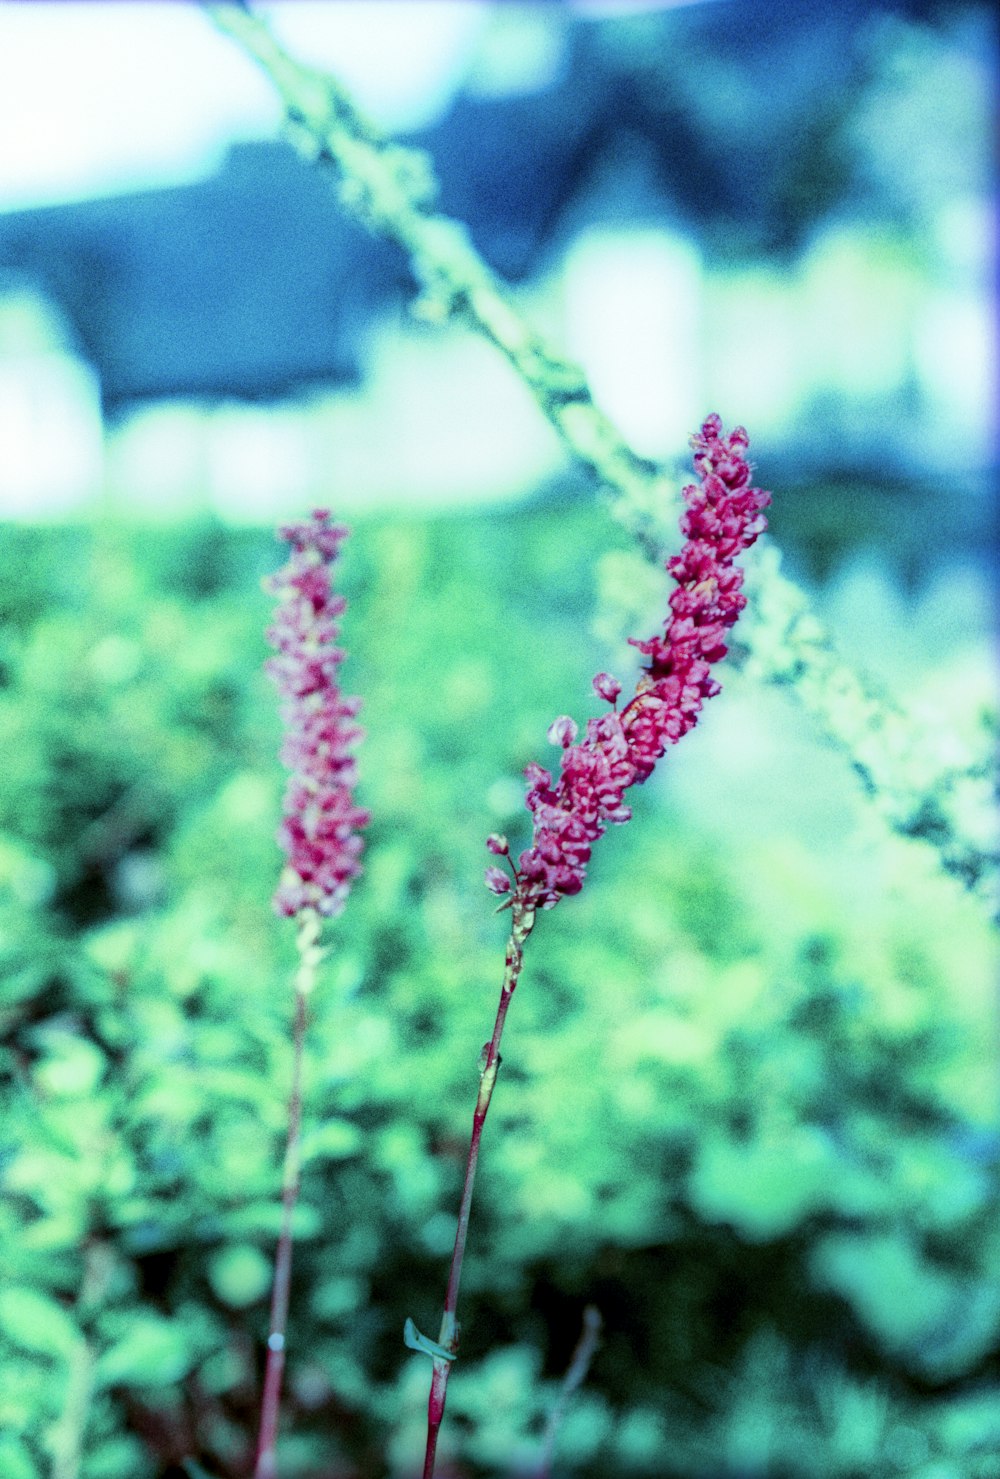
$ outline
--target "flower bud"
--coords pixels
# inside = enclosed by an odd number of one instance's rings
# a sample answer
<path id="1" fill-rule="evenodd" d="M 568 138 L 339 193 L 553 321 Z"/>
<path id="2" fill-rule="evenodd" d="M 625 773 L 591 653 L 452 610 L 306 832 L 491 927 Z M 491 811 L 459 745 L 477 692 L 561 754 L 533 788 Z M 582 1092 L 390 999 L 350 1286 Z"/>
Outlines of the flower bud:
<path id="1" fill-rule="evenodd" d="M 550 726 L 547 732 L 548 741 L 552 744 L 567 748 L 572 744 L 576 737 L 577 731 L 577 724 L 569 716 L 559 716 Z"/>
<path id="2" fill-rule="evenodd" d="M 615 703 L 621 691 L 622 684 L 612 675 L 601 671 L 593 679 L 593 686 L 598 695 L 610 703 Z"/>
<path id="3" fill-rule="evenodd" d="M 503 895 L 509 892 L 511 888 L 511 881 L 507 874 L 497 867 L 491 866 L 485 870 L 485 884 L 496 895 Z"/>

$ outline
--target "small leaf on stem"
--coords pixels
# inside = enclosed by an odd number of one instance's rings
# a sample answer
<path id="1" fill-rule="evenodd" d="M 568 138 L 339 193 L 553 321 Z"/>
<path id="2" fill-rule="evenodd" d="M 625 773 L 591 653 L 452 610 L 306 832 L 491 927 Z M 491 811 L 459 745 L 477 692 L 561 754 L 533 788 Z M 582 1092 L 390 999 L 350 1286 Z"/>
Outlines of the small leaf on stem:
<path id="1" fill-rule="evenodd" d="M 419 1331 L 412 1319 L 408 1317 L 405 1322 L 403 1335 L 404 1343 L 408 1348 L 428 1355 L 433 1359 L 442 1359 L 450 1362 L 455 1359 L 455 1352 L 448 1350 Z"/>

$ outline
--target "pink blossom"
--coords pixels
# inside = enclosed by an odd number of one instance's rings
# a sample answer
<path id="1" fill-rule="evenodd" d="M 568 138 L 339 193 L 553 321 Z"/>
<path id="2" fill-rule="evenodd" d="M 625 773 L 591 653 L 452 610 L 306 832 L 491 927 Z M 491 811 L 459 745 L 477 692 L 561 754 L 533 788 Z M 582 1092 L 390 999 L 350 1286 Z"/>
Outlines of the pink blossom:
<path id="1" fill-rule="evenodd" d="M 485 871 L 485 881 L 487 886 L 494 894 L 503 895 L 511 890 L 511 880 L 501 869 L 495 866 L 489 866 Z"/>
<path id="2" fill-rule="evenodd" d="M 266 591 L 279 598 L 274 620 L 266 635 L 276 654 L 264 666 L 279 690 L 285 736 L 280 757 L 290 774 L 278 839 L 287 859 L 273 902 L 281 915 L 292 916 L 309 907 L 328 917 L 340 914 L 359 868 L 363 842 L 357 831 L 369 822 L 369 813 L 354 804 L 353 791 L 357 776 L 353 748 L 364 733 L 354 721 L 361 700 L 341 695 L 336 678 L 345 653 L 334 645 L 339 632 L 337 621 L 347 603 L 332 592 L 331 571 L 348 530 L 331 522 L 327 510 L 315 510 L 309 520 L 279 528 L 279 537 L 292 547 L 287 565 L 264 582 Z"/>
<path id="3" fill-rule="evenodd" d="M 598 695 L 614 705 L 620 693 L 622 685 L 614 676 L 602 671 L 596 675 L 592 681 L 593 686 Z"/>
<path id="4" fill-rule="evenodd" d="M 563 715 L 549 728 L 549 740 L 562 747 L 560 779 L 533 762 L 526 769 L 526 804 L 533 817 L 533 844 L 519 855 L 516 872 L 517 898 L 528 908 L 549 908 L 582 888 L 592 845 L 610 823 L 625 823 L 632 813 L 623 796 L 630 786 L 646 781 L 666 749 L 695 726 L 704 700 L 721 691 L 709 668 L 727 653 L 725 635 L 745 605 L 741 571 L 732 564 L 735 557 L 753 543 L 766 524 L 762 511 L 771 501 L 770 493 L 750 486 L 747 433 L 740 426 L 723 438 L 720 418 L 712 414 L 691 441 L 698 482 L 683 489 L 687 507 L 680 524 L 687 543 L 665 566 L 679 587 L 671 594 L 663 634 L 631 642 L 648 660 L 627 706 L 588 720 L 583 739 L 576 744 L 577 725 Z M 614 706 L 622 687 L 611 674 L 599 673 L 593 681 L 597 695 Z M 510 886 L 499 868 L 486 871 Z"/>
<path id="5" fill-rule="evenodd" d="M 578 731 L 576 723 L 569 716 L 559 716 L 548 729 L 547 737 L 550 743 L 566 748 L 573 744 Z"/>

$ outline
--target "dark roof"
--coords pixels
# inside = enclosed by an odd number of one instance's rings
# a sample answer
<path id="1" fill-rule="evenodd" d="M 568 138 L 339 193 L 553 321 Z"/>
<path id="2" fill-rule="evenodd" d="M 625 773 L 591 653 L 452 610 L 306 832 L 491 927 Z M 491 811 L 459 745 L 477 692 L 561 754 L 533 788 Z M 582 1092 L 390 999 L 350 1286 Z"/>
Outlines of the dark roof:
<path id="1" fill-rule="evenodd" d="M 647 209 L 687 222 L 707 250 L 723 255 L 792 252 L 829 208 L 862 204 L 869 184 L 853 159 L 849 123 L 872 80 L 872 31 L 886 16 L 948 19 L 950 0 L 716 0 L 613 20 L 583 20 L 551 7 L 566 36 L 565 64 L 547 87 L 519 97 L 459 95 L 443 120 L 407 141 L 429 152 L 441 181 L 440 209 L 466 222 L 476 245 L 493 268 L 516 281 L 536 271 L 570 209 L 588 201 L 597 177 L 612 181 L 600 208 L 613 214 L 622 162 L 638 144 L 646 161 Z M 303 383 L 353 380 L 359 375 L 362 337 L 373 315 L 413 289 L 403 254 L 349 223 L 326 180 L 282 143 L 237 145 L 216 177 L 194 185 L 0 216 L 0 266 L 34 278 L 60 304 L 99 375 L 106 405 L 179 393 L 275 397 Z M 876 200 L 877 211 L 899 206 Z"/>
<path id="2" fill-rule="evenodd" d="M 407 291 L 408 269 L 401 253 L 346 221 L 327 182 L 281 142 L 235 146 L 218 176 L 200 183 L 0 216 L 0 267 L 31 277 L 60 305 L 75 330 L 83 353 L 98 368 L 105 404 L 182 394 L 231 394 L 247 397 L 275 397 L 304 382 L 355 380 L 360 374 L 359 345 L 374 312 Z"/>
<path id="3" fill-rule="evenodd" d="M 468 224 L 475 245 L 497 271 L 515 280 L 531 275 L 567 208 L 585 194 L 603 165 L 606 178 L 638 142 L 648 167 L 652 206 L 691 227 L 711 251 L 792 254 L 832 205 L 855 204 L 885 211 L 886 202 L 864 196 L 871 187 L 857 167 L 849 123 L 876 80 L 873 60 L 886 19 L 934 22 L 955 10 L 946 0 L 713 0 L 613 19 L 564 21 L 565 62 L 547 87 L 518 97 L 459 95 L 446 116 L 411 141 L 429 152 L 442 185 L 440 209 Z"/>

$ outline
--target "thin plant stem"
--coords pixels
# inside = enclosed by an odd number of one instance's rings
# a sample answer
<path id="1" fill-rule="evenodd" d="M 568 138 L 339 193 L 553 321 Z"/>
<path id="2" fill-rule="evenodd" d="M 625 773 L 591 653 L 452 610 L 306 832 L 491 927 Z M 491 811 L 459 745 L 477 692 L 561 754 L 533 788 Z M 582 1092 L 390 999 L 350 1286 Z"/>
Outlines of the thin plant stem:
<path id="1" fill-rule="evenodd" d="M 254 1479 L 273 1479 L 276 1474 L 276 1448 L 285 1357 L 293 1246 L 292 1223 L 300 1185 L 302 1093 L 302 1076 L 305 1039 L 308 1019 L 307 1000 L 315 981 L 316 967 L 322 955 L 318 947 L 319 919 L 314 910 L 305 910 L 300 917 L 298 937 L 299 964 L 295 979 L 295 1002 L 292 1079 L 289 1100 L 282 1197 L 282 1220 L 276 1252 L 260 1422 Z"/>
<path id="2" fill-rule="evenodd" d="M 499 1050 L 508 1008 L 519 978 L 523 962 L 523 946 L 534 924 L 534 911 L 526 908 L 515 898 L 511 936 L 507 946 L 501 994 L 491 1039 L 485 1047 L 481 1061 L 479 1086 L 459 1211 L 455 1240 L 438 1343 L 451 1357 L 435 1357 L 428 1403 L 428 1423 L 423 1479 L 433 1479 L 438 1438 L 444 1413 L 449 1372 L 458 1348 L 459 1333 L 457 1306 L 482 1130 L 492 1097 L 501 1060 Z"/>
<path id="3" fill-rule="evenodd" d="M 548 1479 L 557 1437 L 572 1396 L 586 1378 L 594 1354 L 599 1343 L 602 1326 L 602 1318 L 596 1306 L 588 1305 L 584 1310 L 582 1330 L 547 1422 L 542 1444 L 542 1452 L 535 1479 Z"/>
<path id="4" fill-rule="evenodd" d="M 80 1339 L 69 1357 L 63 1410 L 51 1433 L 51 1455 L 50 1479 L 78 1479 L 84 1455 L 87 1424 L 93 1395 L 97 1358 L 93 1342 L 81 1331 Z M 77 1302 L 77 1313 L 84 1328 L 103 1301 L 112 1272 L 113 1256 L 105 1244 L 93 1238 L 86 1244 L 82 1285 Z"/>
<path id="5" fill-rule="evenodd" d="M 84 1434 L 93 1390 L 96 1361 L 93 1349 L 87 1341 L 82 1338 L 70 1356 L 64 1407 L 59 1422 L 52 1435 L 52 1454 L 51 1479 L 78 1479 L 82 1459 Z"/>

